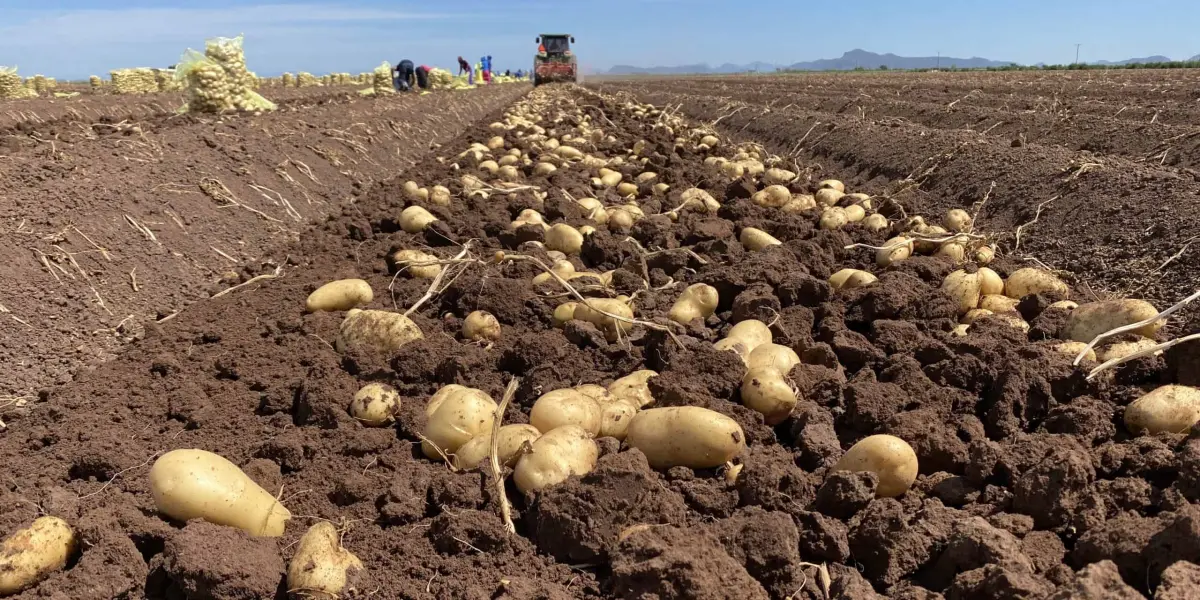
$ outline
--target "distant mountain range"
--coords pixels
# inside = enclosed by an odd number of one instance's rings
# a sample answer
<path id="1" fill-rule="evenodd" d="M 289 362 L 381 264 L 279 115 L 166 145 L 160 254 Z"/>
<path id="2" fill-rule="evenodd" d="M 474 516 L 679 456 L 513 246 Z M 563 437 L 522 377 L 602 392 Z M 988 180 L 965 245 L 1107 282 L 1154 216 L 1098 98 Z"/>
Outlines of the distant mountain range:
<path id="1" fill-rule="evenodd" d="M 889 53 L 880 54 L 859 49 L 855 49 L 844 53 L 841 57 L 788 64 L 757 62 L 742 65 L 726 63 L 716 67 L 704 64 L 641 67 L 626 65 L 616 65 L 608 70 L 607 74 L 621 75 L 634 74 L 717 74 L 768 71 L 779 69 L 813 71 L 836 70 L 851 70 L 856 68 L 875 69 L 885 66 L 890 69 L 925 69 L 954 67 L 959 68 L 975 68 L 998 67 L 1016 64 L 1011 61 L 999 61 L 976 57 L 966 58 L 929 56 L 925 57 L 904 57 Z M 1168 57 L 1156 55 L 1119 61 L 1097 61 L 1093 64 L 1117 66 L 1134 63 L 1163 62 L 1171 61 Z M 1200 54 L 1188 60 L 1200 61 Z"/>

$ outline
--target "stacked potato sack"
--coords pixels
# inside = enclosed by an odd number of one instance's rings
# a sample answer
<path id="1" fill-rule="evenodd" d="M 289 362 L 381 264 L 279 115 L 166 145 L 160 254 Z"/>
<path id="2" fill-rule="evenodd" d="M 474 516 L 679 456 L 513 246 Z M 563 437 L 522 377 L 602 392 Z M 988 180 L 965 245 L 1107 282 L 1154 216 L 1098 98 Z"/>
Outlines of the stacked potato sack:
<path id="1" fill-rule="evenodd" d="M 455 79 L 453 75 L 444 69 L 436 68 L 432 68 L 428 75 L 431 89 L 451 89 L 455 87 Z"/>
<path id="2" fill-rule="evenodd" d="M 53 89 L 57 88 L 57 82 L 56 78 L 51 77 L 47 77 L 45 80 L 45 84 L 48 89 Z"/>
<path id="3" fill-rule="evenodd" d="M 225 71 L 218 63 L 201 58 L 181 66 L 177 71 L 177 75 L 184 78 L 188 92 L 187 111 L 192 112 L 218 113 L 233 109 L 233 87 Z"/>
<path id="4" fill-rule="evenodd" d="M 92 74 L 89 78 L 89 84 L 93 92 L 99 91 L 102 86 L 102 79 L 98 76 Z"/>
<path id="5" fill-rule="evenodd" d="M 12 99 L 29 97 L 29 90 L 24 86 L 20 77 L 17 73 L 16 67 L 0 67 L 0 98 L 5 99 Z"/>
<path id="6" fill-rule="evenodd" d="M 285 87 L 289 87 L 295 85 L 295 79 L 291 72 L 284 72 L 281 77 L 281 84 Z"/>
<path id="7" fill-rule="evenodd" d="M 37 74 L 29 79 L 32 89 L 39 95 L 46 93 L 49 89 L 46 78 L 42 74 Z"/>
<path id="8" fill-rule="evenodd" d="M 306 72 L 300 72 L 297 77 L 297 81 L 296 83 L 297 87 L 308 87 L 319 86 L 320 83 L 316 77 L 310 73 Z"/>
<path id="9" fill-rule="evenodd" d="M 186 110 L 193 112 L 257 111 L 274 110 L 276 106 L 254 91 L 258 78 L 246 69 L 241 36 L 234 38 L 219 38 L 207 40 L 205 53 L 201 54 L 188 49 L 175 72 L 175 78 L 186 81 L 189 98 Z"/>
<path id="10" fill-rule="evenodd" d="M 255 92 L 256 78 L 246 67 L 242 36 L 234 38 L 217 38 L 206 41 L 205 57 L 218 64 L 225 71 L 231 94 L 230 101 L 236 110 L 250 111 L 273 110 L 276 106 Z"/>
<path id="11" fill-rule="evenodd" d="M 391 75 L 391 67 L 385 60 L 373 71 L 372 78 L 372 89 L 375 94 L 384 94 L 395 92 Z"/>

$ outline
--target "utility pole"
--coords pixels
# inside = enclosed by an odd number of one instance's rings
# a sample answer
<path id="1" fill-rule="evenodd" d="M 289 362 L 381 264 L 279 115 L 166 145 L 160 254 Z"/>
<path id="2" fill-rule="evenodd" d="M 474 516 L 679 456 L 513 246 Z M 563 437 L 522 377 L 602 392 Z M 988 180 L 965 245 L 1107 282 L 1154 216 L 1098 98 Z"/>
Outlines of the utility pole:
<path id="1" fill-rule="evenodd" d="M 1075 64 L 1079 64 L 1079 49 L 1081 44 L 1076 42 L 1075 46 L 1076 46 Z"/>

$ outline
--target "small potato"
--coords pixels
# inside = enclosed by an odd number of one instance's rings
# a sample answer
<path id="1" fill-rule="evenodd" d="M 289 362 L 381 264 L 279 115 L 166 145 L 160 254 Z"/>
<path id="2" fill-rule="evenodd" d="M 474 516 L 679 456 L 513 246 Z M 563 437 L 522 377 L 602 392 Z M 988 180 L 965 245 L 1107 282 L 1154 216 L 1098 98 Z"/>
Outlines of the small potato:
<path id="1" fill-rule="evenodd" d="M 819 182 L 818 187 L 822 189 L 831 189 L 845 194 L 845 186 L 842 181 L 834 179 L 827 179 Z"/>
<path id="2" fill-rule="evenodd" d="M 668 319 L 685 325 L 695 319 L 705 320 L 714 313 L 719 302 L 718 291 L 710 285 L 698 283 L 686 288 L 669 311 Z"/>
<path id="3" fill-rule="evenodd" d="M 479 163 L 477 167 L 480 171 L 485 171 L 490 174 L 496 174 L 500 167 L 496 161 L 488 159 L 490 160 L 485 160 Z"/>
<path id="4" fill-rule="evenodd" d="M 436 185 L 430 190 L 429 201 L 436 206 L 450 206 L 452 202 L 452 198 L 449 189 L 441 185 Z"/>
<path id="5" fill-rule="evenodd" d="M 200 518 L 210 523 L 242 529 L 254 537 L 280 537 L 291 514 L 273 495 L 262 488 L 233 463 L 216 454 L 198 449 L 178 449 L 165 453 L 156 460 L 149 472 L 149 486 L 158 511 L 178 521 Z"/>
<path id="6" fill-rule="evenodd" d="M 730 179 L 736 180 L 741 178 L 745 175 L 746 169 L 741 163 L 729 161 L 721 164 L 719 168 L 720 172 L 725 176 Z"/>
<path id="7" fill-rule="evenodd" d="M 76 552 L 78 541 L 76 534 L 67 522 L 55 516 L 43 516 L 34 520 L 28 527 L 18 530 L 0 544 L 0 596 L 8 596 L 32 587 L 53 573 L 63 569 L 72 555 Z"/>
<path id="8" fill-rule="evenodd" d="M 949 333 L 954 337 L 962 337 L 966 336 L 969 330 L 970 326 L 969 324 L 957 324 Z"/>
<path id="9" fill-rule="evenodd" d="M 629 331 L 633 325 L 626 321 L 633 318 L 633 310 L 626 302 L 620 298 L 609 299 L 605 298 L 589 298 L 583 303 L 579 303 L 574 312 L 574 318 L 592 323 L 604 332 L 608 341 L 614 342 Z M 626 320 L 619 319 L 609 315 L 620 317 Z"/>
<path id="10" fill-rule="evenodd" d="M 579 303 L 575 302 L 568 302 L 558 305 L 553 314 L 553 318 L 556 327 L 562 327 L 567 322 L 575 319 L 575 313 Z"/>
<path id="11" fill-rule="evenodd" d="M 1200 419 L 1200 389 L 1181 385 L 1164 385 L 1140 397 L 1125 408 L 1124 419 L 1127 430 L 1135 435 L 1146 434 L 1152 435 L 1165 432 L 1170 433 L 1187 433 Z"/>
<path id="12" fill-rule="evenodd" d="M 913 232 L 934 238 L 943 238 L 947 232 L 943 227 L 935 225 L 927 225 L 923 227 L 914 229 Z M 937 251 L 940 246 L 941 242 L 936 242 L 925 239 L 918 239 L 915 244 L 915 249 L 918 253 L 925 254 L 931 254 Z"/>
<path id="13" fill-rule="evenodd" d="M 663 183 L 655 183 L 652 188 L 652 192 L 654 196 L 665 196 L 669 192 L 670 188 L 669 184 Z"/>
<path id="14" fill-rule="evenodd" d="M 716 147 L 719 142 L 719 138 L 714 135 L 705 135 L 700 139 L 700 143 L 711 148 Z"/>
<path id="15" fill-rule="evenodd" d="M 949 259 L 956 264 L 964 262 L 966 254 L 965 248 L 962 244 L 954 242 L 948 242 L 940 245 L 933 256 L 941 256 Z"/>
<path id="16" fill-rule="evenodd" d="M 1145 320 L 1156 315 L 1159 311 L 1147 301 L 1135 299 L 1122 299 L 1085 303 L 1072 311 L 1059 335 L 1064 339 L 1085 342 L 1089 342 L 1096 337 L 1113 329 Z M 1131 332 L 1152 339 L 1165 322 L 1160 319 Z"/>
<path id="17" fill-rule="evenodd" d="M 1000 295 L 1004 294 L 1005 285 L 1003 280 L 998 273 L 991 269 L 986 267 L 982 267 L 978 269 L 977 273 L 980 278 L 980 286 L 981 294 L 986 295 Z"/>
<path id="18" fill-rule="evenodd" d="M 666 213 L 672 220 L 678 220 L 678 210 L 697 210 L 710 214 L 714 214 L 720 209 L 720 203 L 715 200 L 708 192 L 698 188 L 691 188 L 681 193 L 680 198 L 682 202 L 681 206 Z"/>
<path id="19" fill-rule="evenodd" d="M 434 279 L 441 271 L 441 264 L 430 264 L 440 260 L 437 256 L 413 249 L 402 249 L 392 254 L 392 259 L 398 270 L 402 270 L 414 278 L 423 279 Z"/>
<path id="20" fill-rule="evenodd" d="M 963 270 L 958 270 L 947 275 L 941 287 L 942 291 L 949 295 L 956 303 L 960 315 L 966 313 L 979 305 L 981 294 L 981 277 L 976 273 L 968 273 Z"/>
<path id="21" fill-rule="evenodd" d="M 421 448 L 426 457 L 436 459 L 453 454 L 463 445 L 477 435 L 491 430 L 494 421 L 497 404 L 484 391 L 456 384 L 449 384 L 441 388 L 432 395 L 425 409 L 426 421 Z"/>
<path id="22" fill-rule="evenodd" d="M 833 274 L 829 279 L 829 283 L 834 290 L 840 290 L 844 289 L 849 290 L 867 286 L 877 281 L 877 277 L 868 272 L 856 269 L 843 269 Z"/>
<path id="23" fill-rule="evenodd" d="M 818 206 L 815 199 L 812 195 L 804 194 L 795 195 L 779 209 L 786 213 L 798 213 L 814 209 Z"/>
<path id="24" fill-rule="evenodd" d="M 399 394 L 393 387 L 379 383 L 370 383 L 360 389 L 354 396 L 349 408 L 350 415 L 360 422 L 369 427 L 380 427 L 391 423 L 401 407 L 401 399 Z"/>
<path id="25" fill-rule="evenodd" d="M 615 398 L 605 392 L 603 396 L 596 399 L 601 405 L 601 425 L 596 437 L 612 437 L 619 440 L 624 440 L 627 434 L 628 427 L 639 408 L 635 399 L 623 398 Z"/>
<path id="26" fill-rule="evenodd" d="M 880 434 L 864 438 L 852 446 L 834 466 L 832 470 L 839 470 L 859 472 L 866 471 L 875 473 L 878 477 L 876 492 L 878 497 L 896 497 L 905 493 L 915 481 L 918 471 L 918 462 L 916 454 L 910 445 L 901 439 L 890 435 Z"/>
<path id="27" fill-rule="evenodd" d="M 1064 298 L 1070 293 L 1067 285 L 1051 273 L 1037 268 L 1025 267 L 1011 273 L 1005 285 L 1005 294 L 1010 297 L 1020 299 L 1028 295 L 1035 294 L 1053 293 Z"/>
<path id="28" fill-rule="evenodd" d="M 650 171 L 646 171 L 639 174 L 634 180 L 639 184 L 654 182 L 658 178 L 658 174 Z"/>
<path id="29" fill-rule="evenodd" d="M 525 493 L 536 491 L 564 482 L 572 476 L 584 476 L 594 468 L 599 456 L 599 448 L 591 434 L 578 426 L 564 426 L 545 433 L 532 442 L 529 452 L 520 457 L 514 470 L 513 479 L 519 490 Z"/>
<path id="30" fill-rule="evenodd" d="M 780 369 L 770 366 L 751 367 L 743 377 L 740 391 L 743 404 L 748 407 L 762 414 L 767 425 L 776 425 L 788 417 L 798 402 L 798 393 L 795 387 L 788 382 L 784 373 Z"/>
<path id="31" fill-rule="evenodd" d="M 844 209 L 840 207 L 830 207 L 823 211 L 819 221 L 819 228 L 825 230 L 837 230 L 842 228 L 849 223 L 848 217 Z"/>
<path id="32" fill-rule="evenodd" d="M 614 187 L 620 183 L 623 177 L 620 172 L 613 171 L 605 168 L 606 169 L 599 169 L 601 174 L 599 178 L 604 187 L 610 188 Z"/>
<path id="33" fill-rule="evenodd" d="M 768 247 L 782 244 L 782 242 L 764 231 L 751 227 L 746 227 L 741 230 L 739 237 L 739 242 L 750 251 L 761 251 Z"/>
<path id="34" fill-rule="evenodd" d="M 557 223 L 548 229 L 545 235 L 545 241 L 546 247 L 552 250 L 557 250 L 569 254 L 578 254 L 581 250 L 584 240 L 584 234 L 577 229 L 569 225 L 562 223 Z"/>
<path id="35" fill-rule="evenodd" d="M 1095 351 L 1087 348 L 1087 344 L 1082 342 L 1070 341 L 1065 341 L 1049 345 L 1050 349 L 1072 359 L 1076 358 L 1082 352 L 1087 349 L 1085 359 L 1095 362 L 1097 361 L 1097 355 Z"/>
<path id="36" fill-rule="evenodd" d="M 913 241 L 909 238 L 902 236 L 897 236 L 886 241 L 880 248 L 885 248 L 876 251 L 876 264 L 881 267 L 887 267 L 894 263 L 906 260 L 911 256 L 913 249 Z"/>
<path id="37" fill-rule="evenodd" d="M 865 227 L 868 231 L 877 232 L 887 230 L 889 224 L 886 217 L 878 213 L 874 213 L 865 217 L 862 222 L 864 229 Z"/>
<path id="38" fill-rule="evenodd" d="M 360 559 L 340 545 L 340 533 L 330 521 L 322 521 L 312 525 L 299 541 L 287 571 L 287 587 L 290 594 L 307 598 L 325 598 L 332 599 L 341 597 L 356 573 L 364 568 Z"/>
<path id="39" fill-rule="evenodd" d="M 416 324 L 402 314 L 388 311 L 351 309 L 339 327 L 339 332 L 335 342 L 335 349 L 340 352 L 352 350 L 371 352 L 387 355 L 391 355 L 408 343 L 423 338 L 423 334 Z"/>
<path id="40" fill-rule="evenodd" d="M 530 424 L 544 434 L 558 427 L 572 425 L 580 427 L 594 437 L 600 432 L 602 408 L 597 400 L 573 388 L 566 388 L 548 392 L 540 396 L 535 402 L 530 412 Z"/>
<path id="41" fill-rule="evenodd" d="M 868 194 L 862 193 L 849 193 L 843 199 L 843 201 L 851 202 L 854 205 L 860 206 L 866 210 L 870 210 L 872 207 L 872 199 Z"/>
<path id="42" fill-rule="evenodd" d="M 969 310 L 960 318 L 960 323 L 967 324 L 974 324 L 975 321 L 983 317 L 996 315 L 992 310 L 978 308 Z"/>
<path id="43" fill-rule="evenodd" d="M 472 311 L 464 320 L 462 328 L 462 334 L 465 339 L 475 342 L 497 342 L 501 336 L 501 326 L 497 319 L 491 314 L 485 311 Z"/>
<path id="44" fill-rule="evenodd" d="M 542 227 L 544 229 L 548 228 L 543 216 L 535 210 L 531 209 L 523 209 L 517 216 L 517 218 L 511 223 L 510 228 L 514 230 L 527 225 L 534 225 Z"/>
<path id="45" fill-rule="evenodd" d="M 310 294 L 306 300 L 306 312 L 335 311 L 341 311 L 370 303 L 373 299 L 373 292 L 369 283 L 361 279 L 343 279 L 326 283 Z"/>
<path id="46" fill-rule="evenodd" d="M 1135 341 L 1119 342 L 1111 344 L 1097 351 L 1098 362 L 1105 362 L 1125 357 L 1147 349 L 1158 344 L 1153 340 L 1144 338 Z M 1161 355 L 1162 351 L 1156 351 L 1154 355 Z"/>
<path id="47" fill-rule="evenodd" d="M 500 166 L 502 168 L 506 166 L 513 166 L 518 165 L 520 161 L 519 157 L 515 155 L 508 154 L 501 157 L 497 162 Z"/>
<path id="48" fill-rule="evenodd" d="M 653 403 L 654 399 L 649 389 L 648 380 L 659 374 L 652 370 L 640 370 L 611 382 L 607 388 L 608 395 L 613 398 L 625 400 L 635 404 L 638 408 L 642 408 Z"/>
<path id="49" fill-rule="evenodd" d="M 512 424 L 501 426 L 497 451 L 497 458 L 502 466 L 513 467 L 519 459 L 521 450 L 525 443 L 531 443 L 542 434 L 537 428 L 528 424 Z M 481 462 L 490 458 L 492 437 L 490 429 L 477 435 L 461 446 L 454 454 L 454 466 L 461 470 L 469 470 L 478 467 Z"/>
<path id="50" fill-rule="evenodd" d="M 629 182 L 622 182 L 617 184 L 616 189 L 617 194 L 623 198 L 636 197 L 638 190 L 637 185 Z"/>
<path id="51" fill-rule="evenodd" d="M 720 413 L 697 406 L 680 406 L 642 410 L 634 417 L 627 432 L 626 443 L 644 453 L 651 467 L 658 469 L 668 469 L 675 466 L 683 466 L 695 469 L 710 468 L 720 466 L 741 454 L 745 448 L 745 435 L 736 421 Z"/>
<path id="52" fill-rule="evenodd" d="M 995 249 L 989 246 L 982 246 L 975 249 L 973 258 L 979 266 L 986 265 L 991 263 L 995 256 Z"/>
<path id="53" fill-rule="evenodd" d="M 985 309 L 995 313 L 1007 312 L 1016 310 L 1019 303 L 1018 300 L 1001 295 L 995 294 L 988 294 L 982 296 L 979 306 L 981 309 Z"/>
<path id="54" fill-rule="evenodd" d="M 503 149 L 505 146 L 505 141 L 503 137 L 499 136 L 494 136 L 487 141 L 486 146 L 489 150 L 493 151 Z"/>
<path id="55" fill-rule="evenodd" d="M 403 186 L 404 195 L 411 200 L 418 201 L 426 200 L 428 192 L 424 194 L 421 193 L 422 188 L 415 181 L 406 181 Z"/>
<path id="56" fill-rule="evenodd" d="M 499 167 L 496 173 L 497 177 L 502 181 L 507 182 L 517 182 L 521 177 L 520 171 L 514 165 L 505 165 Z"/>
<path id="57" fill-rule="evenodd" d="M 423 231 L 432 223 L 439 220 L 425 209 L 415 204 L 404 209 L 401 213 L 399 220 L 401 228 L 408 233 L 417 233 Z"/>
<path id="58" fill-rule="evenodd" d="M 553 148 L 553 153 L 565 160 L 582 160 L 584 153 L 578 149 L 571 146 L 560 146 Z"/>
<path id="59" fill-rule="evenodd" d="M 583 198 L 576 201 L 583 208 L 586 217 L 598 223 L 603 224 L 607 222 L 609 218 L 608 212 L 602 202 L 595 198 Z"/>
<path id="60" fill-rule="evenodd" d="M 748 364 L 750 353 L 759 346 L 771 342 L 773 336 L 768 326 L 759 320 L 749 319 L 738 323 L 731 328 L 725 337 L 714 344 L 714 348 L 722 351 L 731 350 L 737 354 Z"/>
<path id="61" fill-rule="evenodd" d="M 837 189 L 829 188 L 821 188 L 813 195 L 817 204 L 829 207 L 835 206 L 845 194 Z"/>
<path id="62" fill-rule="evenodd" d="M 972 228 L 973 222 L 969 213 L 961 209 L 952 209 L 948 211 L 943 219 L 943 226 L 950 232 L 958 233 L 965 232 L 969 232 Z"/>
<path id="63" fill-rule="evenodd" d="M 847 221 L 851 223 L 855 223 L 863 221 L 866 215 L 865 209 L 858 204 L 849 206 L 843 208 Z"/>
<path id="64" fill-rule="evenodd" d="M 769 342 L 756 345 L 750 352 L 746 361 L 748 366 L 751 370 L 761 368 L 773 368 L 785 375 L 790 372 L 793 367 L 801 362 L 800 358 L 791 347 Z"/>
<path id="65" fill-rule="evenodd" d="M 790 182 L 796 178 L 797 174 L 788 170 L 777 168 L 770 168 L 763 173 L 762 180 L 765 185 L 786 184 Z"/>
<path id="66" fill-rule="evenodd" d="M 751 200 L 754 204 L 769 208 L 778 208 L 782 207 L 792 200 L 792 195 L 788 188 L 782 185 L 771 185 L 752 195 Z"/>

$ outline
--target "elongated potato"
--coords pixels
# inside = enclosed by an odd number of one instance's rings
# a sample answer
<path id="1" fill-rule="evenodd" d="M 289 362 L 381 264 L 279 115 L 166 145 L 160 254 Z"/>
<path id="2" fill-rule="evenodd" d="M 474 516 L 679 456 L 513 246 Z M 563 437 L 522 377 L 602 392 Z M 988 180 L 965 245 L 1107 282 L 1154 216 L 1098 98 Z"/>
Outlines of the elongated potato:
<path id="1" fill-rule="evenodd" d="M 753 251 L 760 251 L 770 246 L 781 245 L 781 241 L 762 230 L 751 227 L 746 227 L 741 230 L 739 237 L 739 242 L 747 249 Z"/>
<path id="2" fill-rule="evenodd" d="M 298 542 L 297 549 L 287 569 L 287 585 L 289 593 L 309 598 L 315 598 L 332 600 L 341 597 L 354 574 L 364 568 L 360 559 L 340 545 L 338 529 L 331 522 L 322 521 L 313 525 Z"/>
<path id="3" fill-rule="evenodd" d="M 793 198 L 780 208 L 781 211 L 787 213 L 798 213 L 810 210 L 815 209 L 817 205 L 816 200 L 813 195 L 805 194 L 798 194 L 791 197 Z"/>
<path id="4" fill-rule="evenodd" d="M 1005 284 L 1005 294 L 1011 297 L 1019 299 L 1031 294 L 1042 294 L 1051 293 L 1066 298 L 1070 292 L 1068 286 L 1052 273 L 1037 268 L 1027 267 L 1012 272 Z"/>
<path id="5" fill-rule="evenodd" d="M 768 326 L 761 321 L 750 319 L 735 324 L 724 338 L 714 343 L 714 348 L 723 351 L 729 350 L 734 352 L 742 358 L 743 362 L 748 363 L 751 352 L 760 345 L 771 342 L 773 336 Z"/>
<path id="6" fill-rule="evenodd" d="M 564 279 L 569 279 L 576 271 L 575 266 L 568 260 L 562 259 L 554 262 L 550 267 L 550 271 Z M 532 280 L 535 285 L 555 280 L 550 273 L 542 272 L 537 275 Z"/>
<path id="7" fill-rule="evenodd" d="M 644 369 L 632 373 L 614 381 L 607 387 L 608 394 L 614 398 L 627 400 L 635 404 L 638 408 L 642 408 L 653 403 L 654 399 L 647 384 L 649 379 L 659 374 L 652 370 Z"/>
<path id="8" fill-rule="evenodd" d="M 668 318 L 678 323 L 685 325 L 695 319 L 706 319 L 714 313 L 719 303 L 718 291 L 711 286 L 703 283 L 698 283 L 687 287 L 681 294 L 669 312 Z"/>
<path id="9" fill-rule="evenodd" d="M 513 479 L 519 490 L 528 493 L 561 483 L 572 476 L 584 476 L 594 468 L 599 456 L 599 447 L 588 432 L 577 426 L 565 426 L 547 432 L 532 442 L 530 452 L 520 457 L 514 470 Z"/>
<path id="10" fill-rule="evenodd" d="M 842 181 L 834 179 L 827 179 L 819 182 L 818 187 L 821 189 L 832 189 L 844 193 L 845 191 L 845 186 Z"/>
<path id="11" fill-rule="evenodd" d="M 1200 389 L 1181 385 L 1164 385 L 1142 396 L 1127 406 L 1124 415 L 1124 421 L 1129 432 L 1134 434 L 1185 433 L 1200 420 Z"/>
<path id="12" fill-rule="evenodd" d="M 580 427 L 594 437 L 599 433 L 602 419 L 602 407 L 597 400 L 573 388 L 565 388 L 544 393 L 535 402 L 530 412 L 530 423 L 542 433 L 546 433 L 561 426 L 572 425 Z"/>
<path id="13" fill-rule="evenodd" d="M 1097 350 L 1096 354 L 1099 362 L 1105 362 L 1131 355 L 1157 345 L 1153 339 L 1143 338 L 1133 341 L 1127 341 L 1114 343 Z M 1161 355 L 1163 351 L 1159 350 L 1154 353 L 1154 355 Z"/>
<path id="14" fill-rule="evenodd" d="M 755 204 L 769 208 L 780 208 L 792 200 L 792 195 L 789 189 L 782 185 L 768 185 L 766 188 L 753 194 L 750 200 Z"/>
<path id="15" fill-rule="evenodd" d="M 423 338 L 423 334 L 413 322 L 402 314 L 388 311 L 351 309 L 339 328 L 339 333 L 335 341 L 335 348 L 340 352 L 354 350 L 372 352 L 383 354 L 392 354 L 408 343 Z"/>
<path id="16" fill-rule="evenodd" d="M 622 297 L 609 299 L 605 298 L 588 298 L 584 303 L 578 303 L 574 311 L 573 318 L 591 323 L 604 332 L 609 342 L 616 341 L 632 328 L 632 324 L 627 321 L 609 316 L 613 315 L 625 319 L 632 319 L 634 315 L 632 309 Z"/>
<path id="17" fill-rule="evenodd" d="M 441 271 L 441 265 L 435 263 L 439 260 L 437 256 L 413 249 L 402 249 L 392 254 L 392 259 L 398 270 L 402 270 L 414 278 L 425 279 L 434 279 Z"/>
<path id="18" fill-rule="evenodd" d="M 992 295 L 983 295 L 980 301 L 979 307 L 996 313 L 1015 311 L 1019 303 L 1019 300 L 1002 295 L 990 294 Z"/>
<path id="19" fill-rule="evenodd" d="M 740 391 L 743 404 L 762 414 L 767 425 L 776 425 L 788 417 L 798 402 L 798 391 L 785 377 L 786 372 L 774 366 L 752 366 L 743 377 Z"/>
<path id="20" fill-rule="evenodd" d="M 854 444 L 840 460 L 834 465 L 833 470 L 857 471 L 867 471 L 875 473 L 879 477 L 876 492 L 878 497 L 895 497 L 904 494 L 911 486 L 915 480 L 918 472 L 918 462 L 916 454 L 910 445 L 901 439 L 890 435 L 881 434 L 867 437 Z"/>
<path id="21" fill-rule="evenodd" d="M 958 270 L 948 274 L 940 288 L 955 301 L 960 315 L 966 313 L 979 305 L 981 293 L 982 278 L 976 273 L 968 273 L 963 270 Z"/>
<path id="22" fill-rule="evenodd" d="M 554 323 L 556 327 L 563 327 L 567 322 L 575 319 L 575 312 L 580 303 L 574 302 L 566 302 L 555 308 L 553 315 Z"/>
<path id="23" fill-rule="evenodd" d="M 438 219 L 421 206 L 413 205 L 404 209 L 401 213 L 399 220 L 402 229 L 408 233 L 417 233 L 425 230 L 429 225 Z"/>
<path id="24" fill-rule="evenodd" d="M 829 281 L 831 287 L 835 290 L 849 290 L 864 287 L 877 281 L 877 277 L 866 271 L 855 269 L 843 269 L 830 276 Z"/>
<path id="25" fill-rule="evenodd" d="M 696 469 L 717 467 L 735 458 L 745 449 L 745 436 L 740 426 L 732 418 L 697 405 L 647 409 L 639 412 L 633 419 L 627 432 L 626 443 L 644 453 L 652 467 L 658 469 L 668 469 L 675 466 L 683 466 Z"/>
<path id="26" fill-rule="evenodd" d="M 354 396 L 349 409 L 350 415 L 368 427 L 380 427 L 391 423 L 401 407 L 401 398 L 395 389 L 385 384 L 377 383 L 370 383 L 360 389 Z"/>
<path id="27" fill-rule="evenodd" d="M 1154 306 L 1145 300 L 1131 299 L 1122 299 L 1086 303 L 1073 310 L 1064 325 L 1060 336 L 1064 339 L 1085 342 L 1091 342 L 1096 336 L 1116 328 L 1145 320 L 1154 316 L 1159 312 Z M 1165 322 L 1161 319 L 1131 332 L 1152 339 Z"/>
<path id="28" fill-rule="evenodd" d="M 361 279 L 343 279 L 326 283 L 310 294 L 306 300 L 306 310 L 310 312 L 347 310 L 357 306 L 370 303 L 373 299 L 373 292 L 369 283 Z"/>
<path id="29" fill-rule="evenodd" d="M 750 369 L 761 368 L 775 368 L 785 375 L 796 365 L 802 361 L 792 348 L 778 344 L 767 342 L 758 345 L 751 350 L 746 361 Z"/>
<path id="30" fill-rule="evenodd" d="M 497 458 L 501 465 L 511 467 L 515 465 L 520 456 L 520 452 L 525 443 L 531 443 L 542 434 L 535 426 L 527 424 L 511 424 L 500 427 Z M 492 436 L 490 429 L 477 435 L 457 449 L 454 455 L 454 466 L 461 470 L 468 470 L 477 467 L 481 462 L 490 457 Z"/>
<path id="31" fill-rule="evenodd" d="M 477 435 L 491 430 L 494 421 L 497 405 L 486 393 L 481 390 L 456 384 L 449 384 L 441 388 L 432 395 L 425 409 L 426 421 L 422 450 L 427 457 L 434 459 L 457 452 L 459 448 Z"/>
<path id="32" fill-rule="evenodd" d="M 234 464 L 219 455 L 199 449 L 179 449 L 168 452 L 157 459 L 149 471 L 150 488 L 157 509 L 164 514 L 179 521 L 199 518 L 214 524 L 239 528 L 257 537 L 277 537 L 283 534 L 286 523 L 292 514 L 269 492 L 263 489 Z"/>
<path id="33" fill-rule="evenodd" d="M 77 536 L 68 523 L 58 517 L 43 516 L 34 520 L 28 527 L 18 530 L 0 544 L 0 597 L 16 593 L 34 586 L 52 573 L 63 569 L 77 548 Z"/>
<path id="34" fill-rule="evenodd" d="M 765 170 L 762 177 L 763 183 L 768 185 L 783 184 L 789 183 L 796 178 L 797 174 L 788 170 L 777 168 L 770 168 Z"/>

